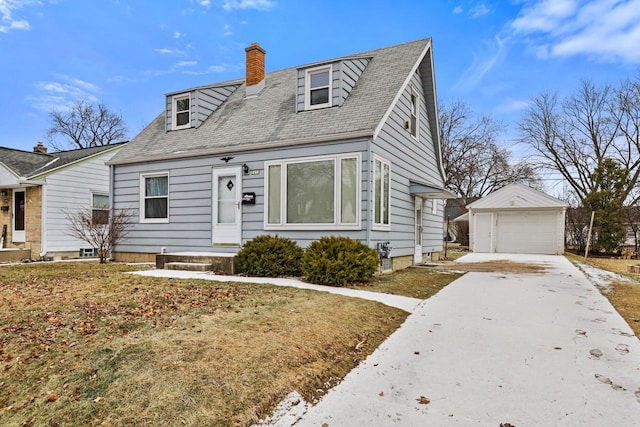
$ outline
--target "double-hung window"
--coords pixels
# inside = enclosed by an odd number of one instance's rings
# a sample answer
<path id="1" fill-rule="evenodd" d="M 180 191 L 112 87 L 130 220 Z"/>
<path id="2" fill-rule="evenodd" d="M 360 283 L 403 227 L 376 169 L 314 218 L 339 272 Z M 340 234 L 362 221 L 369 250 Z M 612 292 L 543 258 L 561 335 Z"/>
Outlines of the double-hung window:
<path id="1" fill-rule="evenodd" d="M 390 225 L 390 163 L 387 161 L 377 156 L 374 156 L 374 166 L 373 206 L 374 227 L 378 229 L 389 229 Z"/>
<path id="2" fill-rule="evenodd" d="M 326 67 L 315 68 L 306 71 L 305 92 L 305 109 L 313 109 L 331 107 L 332 78 L 332 69 L 331 65 Z"/>
<path id="3" fill-rule="evenodd" d="M 175 130 L 180 129 L 189 128 L 191 119 L 190 114 L 190 93 L 181 95 L 177 95 L 173 97 L 172 106 L 173 111 L 172 120 L 172 129 Z"/>
<path id="4" fill-rule="evenodd" d="M 92 225 L 105 225 L 109 223 L 109 196 L 102 194 L 92 194 Z"/>
<path id="5" fill-rule="evenodd" d="M 410 98 L 410 124 L 409 128 L 410 130 L 410 134 L 416 139 L 418 139 L 419 123 L 419 96 L 417 91 L 412 87 Z"/>
<path id="6" fill-rule="evenodd" d="M 265 228 L 276 229 L 360 229 L 360 154 L 347 154 L 336 156 L 326 156 L 265 163 L 266 177 L 265 191 L 266 197 Z"/>
<path id="7" fill-rule="evenodd" d="M 156 173 L 154 174 L 145 174 L 141 175 L 141 187 L 140 191 L 141 196 L 140 207 L 141 222 L 168 222 L 169 216 L 168 208 L 169 202 L 168 173 Z"/>

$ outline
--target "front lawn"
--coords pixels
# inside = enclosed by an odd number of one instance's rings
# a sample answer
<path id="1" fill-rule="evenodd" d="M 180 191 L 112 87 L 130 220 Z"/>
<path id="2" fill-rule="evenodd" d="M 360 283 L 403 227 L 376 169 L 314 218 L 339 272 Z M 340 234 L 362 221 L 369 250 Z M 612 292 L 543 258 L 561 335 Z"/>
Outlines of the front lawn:
<path id="1" fill-rule="evenodd" d="M 368 283 L 363 284 L 351 285 L 349 287 L 356 289 L 400 295 L 421 299 L 426 299 L 434 295 L 443 288 L 456 279 L 460 277 L 463 273 L 446 271 L 440 271 L 427 267 L 410 267 L 387 275 L 377 276 Z"/>
<path id="2" fill-rule="evenodd" d="M 405 320 L 407 313 L 378 303 L 319 292 L 263 285 L 152 278 L 123 274 L 135 267 L 86 263 L 46 263 L 0 267 L 0 417 L 3 426 L 78 426 L 101 425 L 172 426 L 246 426 L 269 414 L 277 403 L 291 391 L 297 390 L 308 400 L 318 398 L 371 352 Z"/>

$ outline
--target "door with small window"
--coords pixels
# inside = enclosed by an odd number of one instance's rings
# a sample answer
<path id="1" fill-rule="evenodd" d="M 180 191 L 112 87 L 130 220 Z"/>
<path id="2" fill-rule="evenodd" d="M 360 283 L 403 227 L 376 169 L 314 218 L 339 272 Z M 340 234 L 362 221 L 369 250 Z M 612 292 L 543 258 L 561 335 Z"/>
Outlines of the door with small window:
<path id="1" fill-rule="evenodd" d="M 213 169 L 213 209 L 212 240 L 214 245 L 240 245 L 241 241 L 242 227 L 242 220 L 241 216 L 242 212 L 242 176 L 240 167 L 230 167 L 226 168 Z"/>

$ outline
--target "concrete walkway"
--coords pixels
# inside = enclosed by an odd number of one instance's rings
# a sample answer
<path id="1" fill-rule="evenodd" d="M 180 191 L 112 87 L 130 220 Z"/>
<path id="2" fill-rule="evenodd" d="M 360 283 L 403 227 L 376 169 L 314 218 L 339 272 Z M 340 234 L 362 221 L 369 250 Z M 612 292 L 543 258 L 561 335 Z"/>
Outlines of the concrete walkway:
<path id="1" fill-rule="evenodd" d="M 500 259 L 543 264 L 548 270 L 534 274 L 496 273 L 468 273 L 431 298 L 411 307 L 415 301 L 398 300 L 393 306 L 406 306 L 414 314 L 370 356 L 313 407 L 298 399 L 273 423 L 280 426 L 423 426 L 473 425 L 498 427 L 502 422 L 517 426 L 568 426 L 637 425 L 640 418 L 640 343 L 626 323 L 582 272 L 562 256 L 469 254 L 459 261 L 478 262 Z M 180 277 L 181 272 L 168 272 L 171 277 Z M 153 271 L 140 274 L 155 275 L 166 273 Z M 227 277 L 221 280 L 241 280 Z"/>

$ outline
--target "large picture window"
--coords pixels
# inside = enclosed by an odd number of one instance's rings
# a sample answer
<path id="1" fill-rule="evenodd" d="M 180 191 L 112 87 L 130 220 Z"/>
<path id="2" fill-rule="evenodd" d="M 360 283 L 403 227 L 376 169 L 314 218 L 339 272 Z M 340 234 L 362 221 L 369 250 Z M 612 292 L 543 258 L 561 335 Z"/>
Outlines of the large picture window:
<path id="1" fill-rule="evenodd" d="M 374 226 L 382 228 L 388 228 L 390 225 L 390 164 L 385 160 L 376 156 L 374 158 L 374 193 L 373 197 L 374 203 L 373 213 L 374 219 Z"/>
<path id="2" fill-rule="evenodd" d="M 272 228 L 322 229 L 339 228 L 359 228 L 359 173 L 360 156 L 355 154 L 341 156 L 308 158 L 266 163 L 266 171 L 267 181 L 265 185 L 266 199 L 266 226 Z"/>
<path id="3" fill-rule="evenodd" d="M 168 186 L 168 173 L 159 173 L 157 174 L 149 174 L 141 175 L 141 222 L 168 222 L 169 215 L 168 208 L 168 201 L 169 197 Z"/>
<path id="4" fill-rule="evenodd" d="M 322 108 L 331 106 L 331 91 L 332 87 L 331 66 L 327 67 L 317 68 L 306 71 L 306 89 L 305 91 L 306 109 L 311 109 Z"/>

